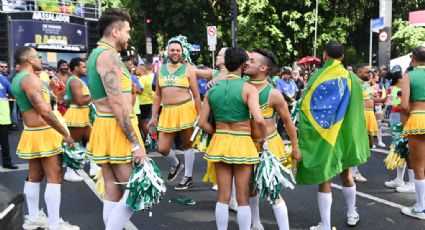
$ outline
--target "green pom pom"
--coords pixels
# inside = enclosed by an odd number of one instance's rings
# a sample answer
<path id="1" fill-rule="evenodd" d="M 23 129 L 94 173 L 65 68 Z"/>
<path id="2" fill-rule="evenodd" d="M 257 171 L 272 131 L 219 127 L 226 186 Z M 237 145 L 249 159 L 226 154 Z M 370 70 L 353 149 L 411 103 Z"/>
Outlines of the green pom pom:
<path id="1" fill-rule="evenodd" d="M 82 169 L 84 166 L 86 159 L 86 155 L 90 155 L 90 153 L 83 147 L 78 143 L 75 144 L 74 148 L 69 147 L 69 146 L 64 143 L 63 146 L 64 151 L 63 158 L 63 162 L 69 167 L 73 169 Z"/>
<path id="2" fill-rule="evenodd" d="M 393 126 L 390 131 L 391 132 L 393 133 L 393 140 L 391 144 L 392 147 L 394 147 L 394 153 L 398 154 L 401 158 L 405 158 L 407 157 L 409 153 L 408 146 L 408 140 L 406 137 L 402 136 L 403 126 L 400 124 Z"/>
<path id="3" fill-rule="evenodd" d="M 294 189 L 294 186 L 296 183 L 291 171 L 283 166 L 275 155 L 267 149 L 267 144 L 265 144 L 264 149 L 265 149 L 261 154 L 261 160 L 255 172 L 253 181 L 254 187 L 262 199 L 267 199 L 272 203 L 279 198 L 280 192 L 283 187 Z"/>
<path id="4" fill-rule="evenodd" d="M 90 102 L 89 105 L 89 116 L 90 122 L 93 126 L 95 120 L 96 114 L 96 110 L 95 106 L 93 102 Z"/>
<path id="5" fill-rule="evenodd" d="M 126 204 L 130 206 L 134 211 L 146 210 L 151 209 L 154 205 L 159 203 L 165 195 L 166 189 L 165 183 L 163 179 L 160 171 L 153 160 L 149 159 L 149 163 L 144 163 L 143 165 L 135 167 L 125 189 L 128 190 L 125 192 L 126 200 Z"/>

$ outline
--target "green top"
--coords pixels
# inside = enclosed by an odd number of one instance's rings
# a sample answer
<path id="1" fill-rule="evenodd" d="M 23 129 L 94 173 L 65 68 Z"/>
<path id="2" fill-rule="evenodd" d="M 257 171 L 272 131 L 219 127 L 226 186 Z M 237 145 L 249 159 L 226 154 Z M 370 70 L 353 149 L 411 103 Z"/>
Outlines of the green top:
<path id="1" fill-rule="evenodd" d="M 397 95 L 400 90 L 401 92 L 401 88 L 399 88 L 395 85 L 391 87 L 391 91 L 390 95 L 391 105 L 394 106 L 400 106 L 401 102 L 401 101 L 400 97 L 397 96 L 399 95 Z"/>
<path id="2" fill-rule="evenodd" d="M 215 72 L 213 74 L 212 79 L 213 79 L 219 76 L 221 72 L 221 70 L 215 70 Z"/>
<path id="3" fill-rule="evenodd" d="M 225 79 L 217 82 L 215 86 L 208 91 L 208 100 L 210 104 L 213 115 L 214 114 L 216 121 L 225 122 L 232 122 L 245 121 L 250 119 L 249 110 L 247 106 L 242 97 L 242 92 L 244 85 L 245 81 L 241 79 Z"/>
<path id="4" fill-rule="evenodd" d="M 74 76 L 70 76 L 67 81 L 66 84 L 66 95 L 68 100 L 73 100 L 73 94 L 70 85 L 71 81 L 75 79 L 80 81 L 82 85 L 83 90 L 82 94 L 85 95 L 89 95 L 87 91 L 88 88 L 85 82 L 81 80 L 81 79 Z"/>
<path id="5" fill-rule="evenodd" d="M 103 86 L 103 84 L 100 76 L 96 68 L 96 64 L 98 56 L 104 51 L 109 50 L 106 48 L 102 47 L 98 47 L 94 49 L 93 49 L 91 53 L 87 62 L 87 76 L 89 83 L 89 87 L 90 93 L 92 96 L 93 100 L 96 100 L 101 99 L 106 97 L 106 92 Z"/>
<path id="6" fill-rule="evenodd" d="M 21 83 L 22 79 L 30 75 L 29 74 L 28 72 L 20 72 L 15 75 L 15 76 L 12 81 L 12 93 L 15 98 L 18 105 L 20 111 L 23 112 L 33 109 L 33 107 L 28 98 L 26 94 L 22 89 L 21 87 Z"/>
<path id="7" fill-rule="evenodd" d="M 425 69 L 423 68 L 415 68 L 414 70 L 408 73 L 408 74 L 410 81 L 410 100 L 411 102 L 416 101 L 424 101 L 425 99 Z"/>
<path id="8" fill-rule="evenodd" d="M 275 113 L 274 109 L 271 106 L 270 108 L 269 100 L 270 92 L 273 88 L 273 87 L 270 83 L 262 89 L 259 94 L 259 102 L 263 117 L 266 119 L 269 119 L 274 117 Z"/>

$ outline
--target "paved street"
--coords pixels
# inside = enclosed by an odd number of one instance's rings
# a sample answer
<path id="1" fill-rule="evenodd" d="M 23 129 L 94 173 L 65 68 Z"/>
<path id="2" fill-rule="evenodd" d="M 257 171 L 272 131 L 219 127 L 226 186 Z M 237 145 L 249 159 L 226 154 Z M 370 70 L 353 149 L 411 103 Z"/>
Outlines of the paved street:
<path id="1" fill-rule="evenodd" d="M 196 156 L 194 171 L 195 186 L 187 191 L 177 192 L 172 188 L 180 181 L 180 177 L 168 185 L 168 190 L 165 199 L 151 211 L 151 217 L 149 212 L 140 212 L 135 214 L 125 229 L 181 229 L 204 230 L 215 229 L 214 209 L 215 205 L 215 192 L 210 189 L 212 185 L 201 182 L 203 174 L 206 170 L 206 161 L 202 159 L 203 154 L 199 152 Z M 383 186 L 384 181 L 395 178 L 395 171 L 387 171 L 383 164 L 388 148 L 373 151 L 368 163 L 360 167 L 361 172 L 369 181 L 364 184 L 357 184 L 357 206 L 361 219 L 356 229 L 425 229 L 425 222 L 402 215 L 400 211 L 401 207 L 413 205 L 415 198 L 414 194 L 400 194 Z M 104 228 L 102 217 L 102 203 L 93 190 L 94 182 L 87 175 L 88 169 L 82 175 L 87 179 L 83 182 L 64 182 L 62 189 L 62 197 L 61 216 L 66 220 L 78 225 L 83 229 L 99 230 Z M 291 229 L 307 229 L 320 221 L 316 197 L 316 186 L 299 186 L 292 190 L 285 190 L 283 194 L 289 210 L 289 217 Z M 333 193 L 332 222 L 338 229 L 353 229 L 346 226 L 345 222 L 346 210 L 345 202 L 339 186 L 340 182 L 337 177 L 334 181 Z M 0 182 L 15 192 L 22 192 L 28 165 L 25 161 L 15 158 L 15 162 L 21 164 L 21 170 L 0 173 Z M 277 229 L 271 205 L 262 201 L 260 209 L 263 226 L 267 229 Z M 160 157 L 155 153 L 150 154 L 155 160 L 165 176 L 170 168 L 164 158 Z M 197 203 L 192 206 L 171 203 L 167 201 L 174 197 L 195 199 Z M 14 132 L 10 135 L 11 150 L 15 151 L 19 136 L 19 132 Z M 229 229 L 237 229 L 236 214 L 231 211 Z M 391 141 L 388 133 L 384 138 L 387 147 Z M 43 196 L 40 196 L 40 204 L 44 207 Z M 182 154 L 178 158 L 183 159 Z M 407 171 L 405 179 L 407 181 Z"/>

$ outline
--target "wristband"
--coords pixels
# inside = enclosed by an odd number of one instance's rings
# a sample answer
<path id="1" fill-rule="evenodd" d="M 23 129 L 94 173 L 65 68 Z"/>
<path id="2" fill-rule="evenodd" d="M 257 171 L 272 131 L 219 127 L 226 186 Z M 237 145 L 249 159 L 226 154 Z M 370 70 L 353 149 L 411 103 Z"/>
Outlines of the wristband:
<path id="1" fill-rule="evenodd" d="M 131 149 L 131 153 L 132 153 L 141 149 L 141 145 L 137 145 Z"/>

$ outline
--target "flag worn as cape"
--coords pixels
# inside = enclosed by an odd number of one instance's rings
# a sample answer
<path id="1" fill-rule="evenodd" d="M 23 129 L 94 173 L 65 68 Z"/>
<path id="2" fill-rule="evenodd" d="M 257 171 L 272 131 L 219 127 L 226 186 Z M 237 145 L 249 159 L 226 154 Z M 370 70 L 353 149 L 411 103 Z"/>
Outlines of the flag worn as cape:
<path id="1" fill-rule="evenodd" d="M 317 72 L 311 78 L 301 101 L 299 117 L 299 145 L 302 157 L 297 174 L 297 183 L 302 184 L 320 184 L 330 180 L 335 176 L 341 173 L 344 169 L 364 163 L 370 155 L 369 142 L 366 128 L 361 83 L 355 74 L 347 71 L 340 61 L 332 59 L 325 63 L 323 67 Z"/>

